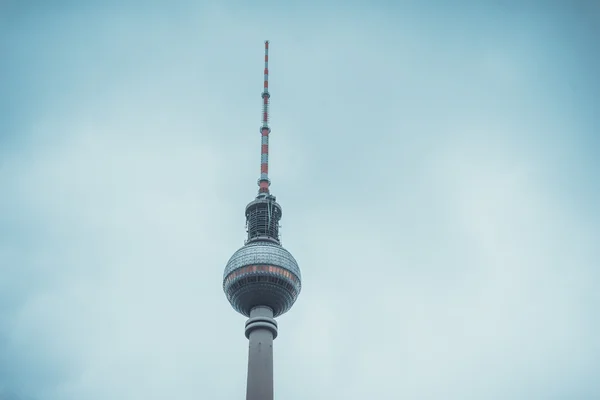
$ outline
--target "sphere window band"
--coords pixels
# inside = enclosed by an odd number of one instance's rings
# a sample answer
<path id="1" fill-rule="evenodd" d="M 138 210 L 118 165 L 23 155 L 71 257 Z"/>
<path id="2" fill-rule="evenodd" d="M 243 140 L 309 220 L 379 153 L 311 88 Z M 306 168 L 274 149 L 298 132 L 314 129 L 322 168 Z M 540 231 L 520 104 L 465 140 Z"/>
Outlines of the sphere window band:
<path id="1" fill-rule="evenodd" d="M 262 272 L 276 274 L 291 280 L 295 283 L 299 283 L 298 278 L 292 273 L 285 269 L 276 266 L 266 265 L 251 265 L 236 270 L 229 274 L 224 283 L 227 284 L 237 277 L 250 273 Z"/>

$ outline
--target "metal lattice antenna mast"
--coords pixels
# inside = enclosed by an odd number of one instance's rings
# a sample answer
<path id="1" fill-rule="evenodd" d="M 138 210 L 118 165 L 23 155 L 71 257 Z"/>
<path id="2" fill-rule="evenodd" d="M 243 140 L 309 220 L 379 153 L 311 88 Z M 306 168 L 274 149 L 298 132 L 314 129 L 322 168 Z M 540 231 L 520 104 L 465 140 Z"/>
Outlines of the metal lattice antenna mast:
<path id="1" fill-rule="evenodd" d="M 262 119 L 262 124 L 260 128 L 261 136 L 261 174 L 258 182 L 259 188 L 259 194 L 269 194 L 270 181 L 268 177 L 268 141 L 271 130 L 268 125 L 269 117 L 269 109 L 270 95 L 268 89 L 268 56 L 269 42 L 268 39 L 265 43 L 265 56 L 264 79 L 264 87 L 262 95 L 263 102 Z"/>

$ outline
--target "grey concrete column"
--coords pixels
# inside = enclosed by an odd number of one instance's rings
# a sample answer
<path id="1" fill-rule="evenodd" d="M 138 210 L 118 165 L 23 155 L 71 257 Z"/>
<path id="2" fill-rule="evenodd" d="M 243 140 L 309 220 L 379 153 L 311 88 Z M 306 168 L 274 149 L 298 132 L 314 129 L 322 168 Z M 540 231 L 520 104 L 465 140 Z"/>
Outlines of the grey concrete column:
<path id="1" fill-rule="evenodd" d="M 277 324 L 273 317 L 273 312 L 271 308 L 260 306 L 252 309 L 250 313 L 250 318 L 246 323 L 245 335 L 249 340 L 249 352 L 246 400 L 273 400 L 274 396 L 273 391 L 273 341 L 277 336 Z"/>

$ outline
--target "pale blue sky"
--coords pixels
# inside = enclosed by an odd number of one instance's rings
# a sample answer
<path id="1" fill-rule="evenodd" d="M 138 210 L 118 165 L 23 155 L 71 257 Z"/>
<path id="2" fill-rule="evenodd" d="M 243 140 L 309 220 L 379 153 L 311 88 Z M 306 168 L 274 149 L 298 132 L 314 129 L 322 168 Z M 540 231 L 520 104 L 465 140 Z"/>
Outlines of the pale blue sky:
<path id="1" fill-rule="evenodd" d="M 297 2 L 247 2 L 69 1 L 4 1 L 0 6 L 0 265 L 0 397 L 43 400 L 239 399 L 244 397 L 247 357 L 244 318 L 233 311 L 221 290 L 222 271 L 230 255 L 244 242 L 244 207 L 255 195 L 259 169 L 263 39 L 271 40 L 271 188 L 283 208 L 283 244 L 295 255 L 303 271 L 303 291 L 293 310 L 279 319 L 280 335 L 275 342 L 275 390 L 277 399 L 515 399 L 594 399 L 600 397 L 599 290 L 600 172 L 600 8 L 595 1 L 556 2 Z"/>

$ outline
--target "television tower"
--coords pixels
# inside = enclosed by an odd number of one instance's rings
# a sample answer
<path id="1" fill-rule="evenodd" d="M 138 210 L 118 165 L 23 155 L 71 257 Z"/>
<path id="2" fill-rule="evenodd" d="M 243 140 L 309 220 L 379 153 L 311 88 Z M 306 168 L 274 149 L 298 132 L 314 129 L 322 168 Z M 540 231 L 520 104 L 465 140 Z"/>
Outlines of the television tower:
<path id="1" fill-rule="evenodd" d="M 249 352 L 246 400 L 273 400 L 273 341 L 278 335 L 278 326 L 274 318 L 288 311 L 297 299 L 301 289 L 301 272 L 295 259 L 281 244 L 279 237 L 279 222 L 282 216 L 282 208 L 276 201 L 276 197 L 270 194 L 270 181 L 268 177 L 268 141 L 271 130 L 268 123 L 270 95 L 268 88 L 268 58 L 269 42 L 265 40 L 265 56 L 263 100 L 261 134 L 261 171 L 258 183 L 259 188 L 257 197 L 247 205 L 245 209 L 247 236 L 244 246 L 235 252 L 226 265 L 223 277 L 223 288 L 228 300 L 234 309 L 249 318 L 245 325 L 245 335 L 249 340 Z"/>

